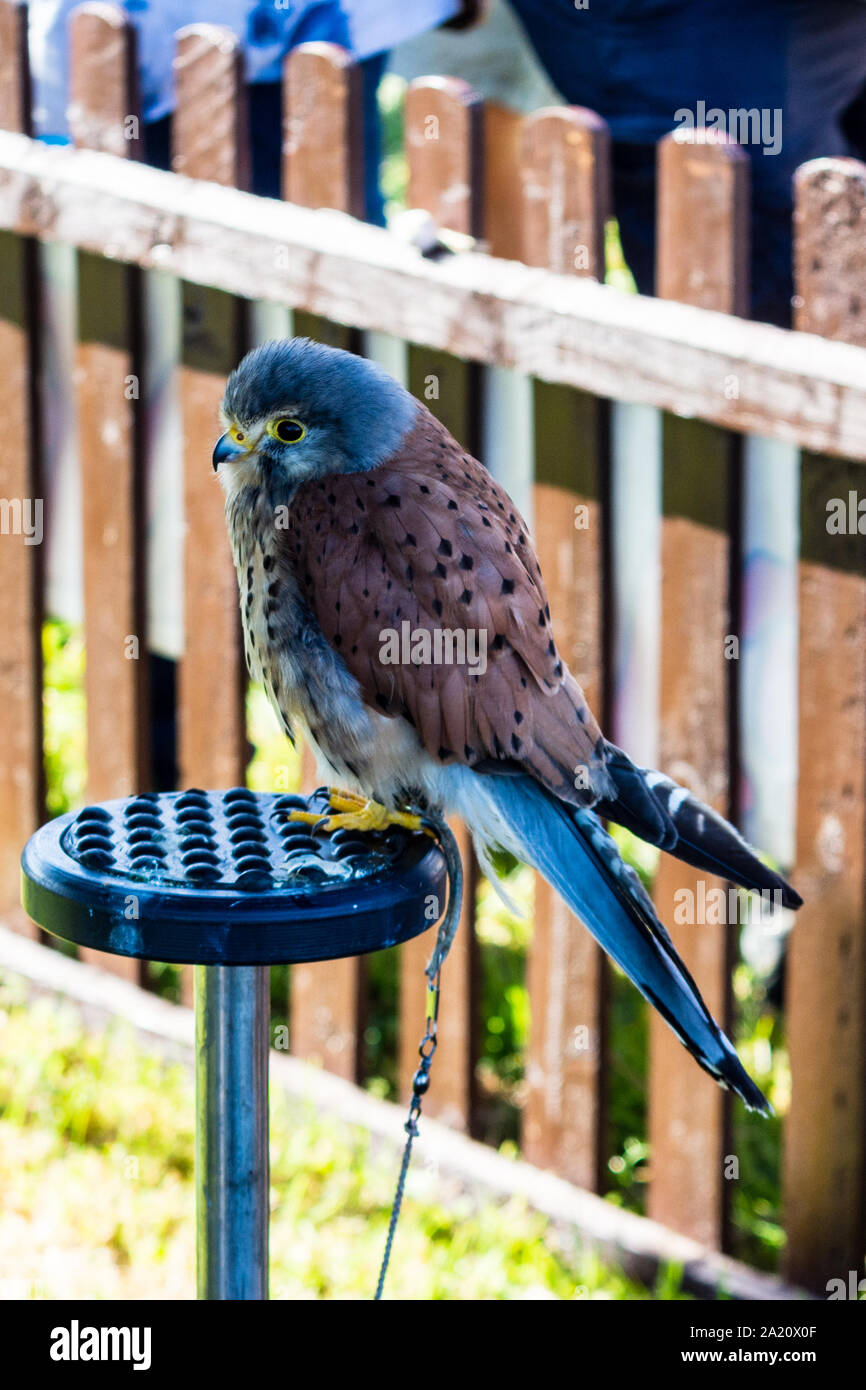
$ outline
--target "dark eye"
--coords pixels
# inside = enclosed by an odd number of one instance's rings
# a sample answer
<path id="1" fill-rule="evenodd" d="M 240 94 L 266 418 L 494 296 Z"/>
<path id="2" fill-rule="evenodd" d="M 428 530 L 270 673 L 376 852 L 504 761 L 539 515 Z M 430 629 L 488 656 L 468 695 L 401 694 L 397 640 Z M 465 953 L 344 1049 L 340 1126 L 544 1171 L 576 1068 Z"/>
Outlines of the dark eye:
<path id="1" fill-rule="evenodd" d="M 281 417 L 269 423 L 267 431 L 280 441 L 287 444 L 299 442 L 304 437 L 306 430 L 300 421 L 287 417 Z"/>

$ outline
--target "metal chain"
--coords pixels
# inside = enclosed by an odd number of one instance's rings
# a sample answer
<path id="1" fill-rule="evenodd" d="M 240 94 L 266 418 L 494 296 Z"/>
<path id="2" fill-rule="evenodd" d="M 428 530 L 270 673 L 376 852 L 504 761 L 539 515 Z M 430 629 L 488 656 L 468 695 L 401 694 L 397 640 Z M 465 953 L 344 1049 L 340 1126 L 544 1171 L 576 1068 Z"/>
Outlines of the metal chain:
<path id="1" fill-rule="evenodd" d="M 412 1080 L 412 1095 L 404 1128 L 407 1134 L 374 1301 L 381 1301 L 395 1234 L 401 1210 L 413 1143 L 418 1136 L 418 1125 L 423 1097 L 429 1088 L 431 1067 L 438 1040 L 438 1016 L 442 967 L 456 933 L 462 902 L 462 865 L 456 841 L 446 825 L 423 816 L 422 822 L 436 838 L 445 856 L 449 885 L 448 903 L 438 931 L 436 943 L 425 972 L 428 976 L 426 1018 L 426 1030 L 418 1049 L 421 1060 Z"/>

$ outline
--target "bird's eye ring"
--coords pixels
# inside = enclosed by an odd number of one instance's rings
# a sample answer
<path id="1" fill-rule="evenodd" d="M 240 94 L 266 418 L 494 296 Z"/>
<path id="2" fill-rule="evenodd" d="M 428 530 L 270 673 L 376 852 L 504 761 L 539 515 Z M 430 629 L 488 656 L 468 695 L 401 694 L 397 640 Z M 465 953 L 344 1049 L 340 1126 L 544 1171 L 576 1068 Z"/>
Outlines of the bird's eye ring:
<path id="1" fill-rule="evenodd" d="M 279 441 L 286 444 L 296 443 L 305 437 L 306 430 L 302 423 L 296 419 L 288 417 L 280 417 L 268 423 L 267 432 Z"/>

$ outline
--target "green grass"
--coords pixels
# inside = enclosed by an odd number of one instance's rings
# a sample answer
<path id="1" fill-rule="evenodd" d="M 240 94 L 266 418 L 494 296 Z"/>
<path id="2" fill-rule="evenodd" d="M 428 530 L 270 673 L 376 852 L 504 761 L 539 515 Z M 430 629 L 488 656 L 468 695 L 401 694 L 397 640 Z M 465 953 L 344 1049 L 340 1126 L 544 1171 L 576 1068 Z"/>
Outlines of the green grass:
<path id="1" fill-rule="evenodd" d="M 86 1031 L 75 1008 L 49 999 L 27 1004 L 15 984 L 0 981 L 0 1183 L 4 1195 L 0 1219 L 0 1297 L 178 1299 L 194 1297 L 193 1093 L 189 1072 L 146 1050 L 125 1024 L 100 1033 Z M 384 1242 L 397 1168 L 397 1155 L 365 1134 L 272 1090 L 271 1141 L 271 1286 L 274 1299 L 371 1297 Z M 564 1237 L 521 1201 L 494 1202 L 481 1199 L 425 1163 L 422 1125 L 389 1275 L 388 1296 L 405 1299 L 647 1299 L 654 1295 Z M 679 1298 L 678 1272 L 669 1268 L 659 1276 L 655 1297 Z"/>

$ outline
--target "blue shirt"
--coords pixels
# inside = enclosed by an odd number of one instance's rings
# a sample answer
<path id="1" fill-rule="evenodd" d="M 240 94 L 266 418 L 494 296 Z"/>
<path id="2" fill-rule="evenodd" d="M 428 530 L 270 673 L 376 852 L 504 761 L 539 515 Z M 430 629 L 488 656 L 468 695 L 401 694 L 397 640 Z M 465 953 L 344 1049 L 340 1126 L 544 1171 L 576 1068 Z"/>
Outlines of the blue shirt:
<path id="1" fill-rule="evenodd" d="M 283 57 L 291 49 L 307 41 L 330 41 L 340 44 L 362 60 L 443 23 L 460 11 L 460 0 L 314 0 L 125 0 L 124 6 L 138 30 L 139 72 L 143 118 L 154 122 L 172 110 L 174 102 L 172 63 L 177 30 L 191 24 L 221 24 L 237 34 L 243 45 L 248 82 L 278 81 Z M 34 88 L 34 121 L 36 133 L 47 138 L 67 135 L 68 46 L 67 29 L 69 14 L 80 0 L 31 0 L 29 11 L 29 39 Z"/>

